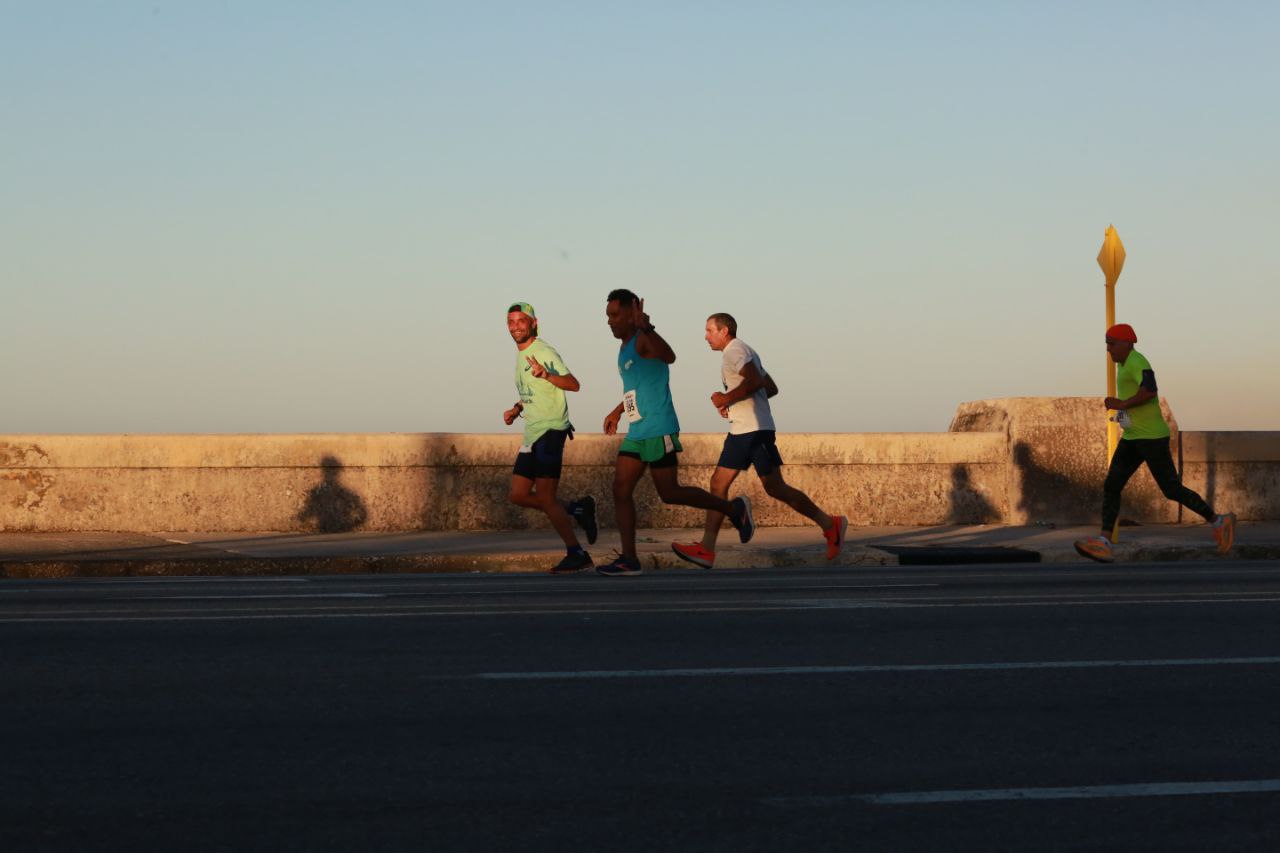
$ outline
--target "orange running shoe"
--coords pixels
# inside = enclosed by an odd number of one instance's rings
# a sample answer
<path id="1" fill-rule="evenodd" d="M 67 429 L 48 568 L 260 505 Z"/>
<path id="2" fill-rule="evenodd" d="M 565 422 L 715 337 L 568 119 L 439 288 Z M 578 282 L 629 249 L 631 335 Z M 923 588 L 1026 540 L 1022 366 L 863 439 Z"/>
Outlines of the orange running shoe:
<path id="1" fill-rule="evenodd" d="M 1099 536 L 1073 542 L 1075 549 L 1081 555 L 1099 562 L 1108 563 L 1114 562 L 1114 558 L 1110 544 L 1103 537 Z"/>
<path id="2" fill-rule="evenodd" d="M 1219 515 L 1217 520 L 1213 524 L 1213 533 L 1218 553 L 1224 555 L 1228 553 L 1233 546 L 1236 518 L 1234 513 Z"/>
<path id="3" fill-rule="evenodd" d="M 827 543 L 826 558 L 832 560 L 839 555 L 845 540 L 848 523 L 847 516 L 834 516 L 832 526 L 823 532 Z"/>
<path id="4" fill-rule="evenodd" d="M 715 552 L 709 550 L 703 546 L 701 542 L 691 543 L 672 543 L 672 549 L 676 555 L 685 560 L 706 569 L 712 568 L 715 558 Z"/>

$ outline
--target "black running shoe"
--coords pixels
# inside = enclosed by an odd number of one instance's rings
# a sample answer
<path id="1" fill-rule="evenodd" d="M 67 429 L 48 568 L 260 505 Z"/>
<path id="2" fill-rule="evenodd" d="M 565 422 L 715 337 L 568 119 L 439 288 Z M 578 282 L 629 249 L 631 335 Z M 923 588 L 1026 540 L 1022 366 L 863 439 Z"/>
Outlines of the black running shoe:
<path id="1" fill-rule="evenodd" d="M 736 505 L 740 505 L 740 511 L 736 519 L 733 519 L 733 523 L 739 534 L 741 543 L 745 544 L 753 537 L 755 530 L 755 525 L 752 514 L 750 498 L 744 496 L 739 496 L 730 502 Z"/>
<path id="2" fill-rule="evenodd" d="M 593 496 L 585 496 L 574 502 L 574 515 L 577 522 L 585 533 L 589 545 L 596 543 L 598 536 L 598 528 L 595 503 Z"/>
<path id="3" fill-rule="evenodd" d="M 589 555 L 585 551 L 578 554 L 570 554 L 565 557 L 555 566 L 550 569 L 550 574 L 561 574 L 582 572 L 593 568 L 593 563 Z"/>
<path id="4" fill-rule="evenodd" d="M 606 565 L 596 566 L 596 572 L 602 575 L 611 576 L 625 576 L 642 574 L 643 570 L 638 559 L 620 556 L 612 562 Z"/>

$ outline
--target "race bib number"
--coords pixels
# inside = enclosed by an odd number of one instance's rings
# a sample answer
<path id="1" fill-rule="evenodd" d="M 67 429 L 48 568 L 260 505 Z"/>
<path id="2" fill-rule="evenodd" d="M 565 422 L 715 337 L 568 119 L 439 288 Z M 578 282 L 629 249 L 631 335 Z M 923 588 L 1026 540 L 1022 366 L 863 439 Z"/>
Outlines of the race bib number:
<path id="1" fill-rule="evenodd" d="M 637 403 L 636 392 L 633 390 L 624 393 L 623 399 L 624 413 L 626 418 L 629 423 L 634 423 L 640 421 L 643 417 L 638 407 Z"/>

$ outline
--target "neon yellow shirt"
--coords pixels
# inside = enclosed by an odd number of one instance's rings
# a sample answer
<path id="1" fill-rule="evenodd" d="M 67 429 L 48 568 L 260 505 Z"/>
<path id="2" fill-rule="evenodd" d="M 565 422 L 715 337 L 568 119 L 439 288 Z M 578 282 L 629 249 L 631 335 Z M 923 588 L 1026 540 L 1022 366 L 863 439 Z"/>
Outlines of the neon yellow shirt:
<path id="1" fill-rule="evenodd" d="M 1157 395 L 1145 403 L 1126 409 L 1132 424 L 1123 430 L 1123 439 L 1139 439 L 1168 438 L 1171 433 L 1159 407 L 1159 399 Z M 1149 378 L 1147 387 L 1156 392 L 1154 373 L 1148 360 L 1134 349 L 1123 364 L 1117 365 L 1117 391 L 1119 399 L 1126 400 L 1136 395 L 1143 385 L 1144 371 Z"/>

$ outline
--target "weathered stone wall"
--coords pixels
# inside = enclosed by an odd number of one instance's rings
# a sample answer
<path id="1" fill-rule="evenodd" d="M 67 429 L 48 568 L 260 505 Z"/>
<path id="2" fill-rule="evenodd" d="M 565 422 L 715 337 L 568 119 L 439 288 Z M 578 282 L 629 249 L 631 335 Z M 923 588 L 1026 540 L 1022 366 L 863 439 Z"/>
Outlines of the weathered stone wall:
<path id="1" fill-rule="evenodd" d="M 1010 398 L 962 403 L 949 429 L 956 431 L 1004 432 L 1008 442 L 1010 512 L 1004 520 L 1015 525 L 1039 522 L 1076 523 L 1098 522 L 1100 516 L 1102 488 L 1106 473 L 1106 414 L 1100 397 Z M 1187 486 L 1203 495 L 1217 510 L 1236 512 L 1241 520 L 1272 520 L 1280 518 L 1280 432 L 1181 432 L 1166 400 L 1161 399 L 1161 408 L 1171 428 L 1171 451 Z M 1122 496 L 1121 518 L 1144 523 L 1199 523 L 1203 520 L 1164 497 L 1145 465 L 1132 477 Z"/>
<path id="2" fill-rule="evenodd" d="M 0 531 L 204 531 L 489 530 L 547 526 L 542 515 L 513 506 L 506 499 L 518 437 L 514 435 L 413 434 L 0 436 Z M 1105 421 L 1100 398 L 1015 398 L 962 404 L 948 433 L 783 435 L 778 439 L 787 478 L 829 512 L 847 514 L 854 525 L 915 525 L 1097 521 L 1105 467 Z M 1189 486 L 1243 519 L 1280 519 L 1280 433 L 1183 433 L 1173 441 Z M 561 496 L 596 495 L 602 525 L 613 526 L 612 468 L 620 438 L 580 434 L 567 448 Z M 1198 522 L 1164 499 L 1143 468 L 1126 491 L 1121 516 L 1141 521 Z M 636 494 L 641 527 L 697 527 L 703 522 L 701 511 L 662 505 L 646 477 Z M 683 435 L 682 482 L 705 486 L 719 456 L 722 435 Z M 754 473 L 747 472 L 734 488 L 752 496 L 758 522 L 767 526 L 807 524 L 804 518 L 764 494 Z"/>
<path id="3" fill-rule="evenodd" d="M 1100 514 L 1102 489 L 1107 471 L 1106 429 L 1107 413 L 1100 398 L 1010 398 L 961 403 L 950 427 L 951 431 L 1004 431 L 1008 437 L 1009 487 L 1014 499 L 1007 521 L 1014 524 L 1041 522 L 1077 523 L 1097 520 Z M 1177 522 L 1177 506 L 1164 498 L 1145 466 L 1136 473 L 1123 493 L 1122 517 L 1145 523 Z M 1175 449 L 1178 443 L 1178 426 L 1165 400 L 1161 400 L 1161 407 L 1172 431 L 1171 442 Z"/>
<path id="4" fill-rule="evenodd" d="M 546 525 L 542 515 L 510 505 L 506 498 L 519 437 L 507 435 L 381 434 L 373 435 L 254 435 L 0 436 L 0 530 L 259 531 L 461 529 L 512 529 Z M 958 434 L 807 434 L 780 437 L 787 480 L 830 511 L 848 514 L 854 524 L 931 524 L 997 521 L 1008 512 L 1003 435 Z M 561 495 L 595 494 L 602 524 L 613 525 L 612 478 L 619 437 L 580 435 L 568 445 Z M 719 457 L 722 435 L 683 435 L 681 480 L 705 486 Z M 662 505 L 647 477 L 636 492 L 641 526 L 696 526 L 702 524 L 702 511 Z M 740 478 L 738 487 L 758 503 L 757 521 L 765 526 L 806 524 L 807 520 L 764 494 L 753 471 Z"/>
<path id="5" fill-rule="evenodd" d="M 1201 494 L 1216 510 L 1234 512 L 1243 520 L 1280 519 L 1280 432 L 1244 432 L 1183 432 L 1179 448 L 1184 484 Z M 1192 523 L 1200 521 L 1192 512 L 1182 510 L 1179 520 Z"/>

